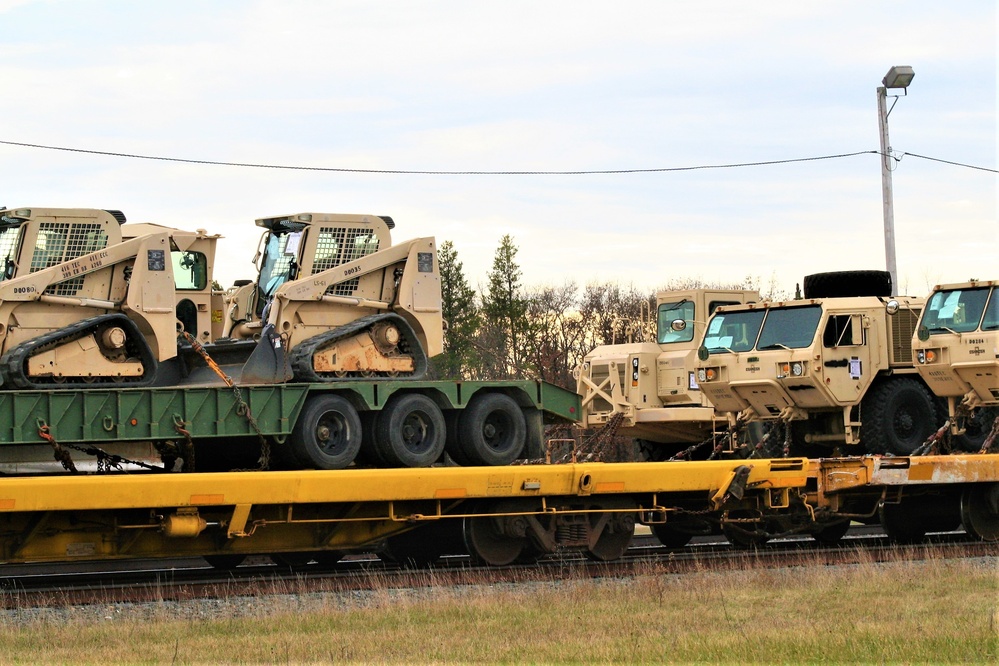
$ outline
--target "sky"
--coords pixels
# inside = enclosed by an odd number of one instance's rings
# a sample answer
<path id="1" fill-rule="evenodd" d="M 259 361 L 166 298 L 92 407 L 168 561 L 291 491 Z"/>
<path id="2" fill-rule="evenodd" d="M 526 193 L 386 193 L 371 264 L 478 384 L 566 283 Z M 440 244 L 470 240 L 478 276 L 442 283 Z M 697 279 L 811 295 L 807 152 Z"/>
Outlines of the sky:
<path id="1" fill-rule="evenodd" d="M 513 237 L 525 286 L 611 283 L 651 290 L 674 281 L 740 283 L 746 278 L 790 294 L 806 273 L 886 267 L 876 89 L 891 65 L 911 65 L 916 77 L 889 114 L 891 147 L 898 158 L 892 175 L 899 293 L 924 296 L 935 283 L 999 278 L 999 222 L 997 218 L 997 17 L 995 0 L 911 1 L 586 1 L 200 1 L 0 0 L 4 42 L 0 65 L 5 100 L 0 107 L 0 141 L 178 159 L 304 167 L 315 169 L 250 168 L 131 158 L 0 144 L 0 206 L 89 207 L 122 209 L 130 220 L 223 234 L 215 275 L 223 286 L 255 274 L 251 263 L 260 235 L 254 219 L 308 211 L 391 215 L 396 241 L 429 235 L 453 243 L 472 287 L 483 288 L 502 236 Z M 343 172 L 332 169 L 388 171 L 590 171 L 667 169 L 853 155 L 755 166 L 635 173 L 559 175 L 435 175 Z"/>

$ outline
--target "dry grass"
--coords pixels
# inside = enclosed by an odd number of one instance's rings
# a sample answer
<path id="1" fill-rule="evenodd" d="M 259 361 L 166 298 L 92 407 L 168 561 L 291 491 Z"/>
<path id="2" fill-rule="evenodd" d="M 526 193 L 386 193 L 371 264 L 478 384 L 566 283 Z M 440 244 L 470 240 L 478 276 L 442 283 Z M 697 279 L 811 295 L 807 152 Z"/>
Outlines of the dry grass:
<path id="1" fill-rule="evenodd" d="M 757 570 L 674 575 L 653 564 L 635 578 L 592 581 L 580 577 L 514 585 L 439 586 L 430 572 L 424 590 L 392 590 L 374 580 L 372 590 L 360 593 L 278 594 L 264 599 L 233 595 L 213 601 L 19 610 L 0 615 L 0 662 L 175 663 L 647 663 L 679 662 L 832 663 L 995 663 L 999 657 L 997 605 L 999 601 L 999 557 Z"/>

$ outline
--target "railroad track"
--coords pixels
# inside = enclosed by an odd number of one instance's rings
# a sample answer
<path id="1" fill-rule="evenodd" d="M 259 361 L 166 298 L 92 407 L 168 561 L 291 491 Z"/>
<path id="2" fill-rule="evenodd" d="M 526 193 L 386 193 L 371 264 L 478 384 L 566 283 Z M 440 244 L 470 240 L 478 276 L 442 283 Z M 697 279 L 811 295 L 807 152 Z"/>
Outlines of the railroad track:
<path id="1" fill-rule="evenodd" d="M 250 557 L 244 565 L 228 571 L 212 569 L 200 557 L 171 560 L 135 560 L 63 564 L 25 564 L 4 567 L 0 582 L 0 607 L 11 608 L 182 600 L 280 594 L 336 593 L 392 588 L 412 588 L 545 581 L 562 578 L 623 577 L 654 573 L 680 574 L 694 571 L 784 567 L 990 556 L 999 554 L 996 544 L 972 540 L 959 533 L 937 535 L 923 544 L 908 546 L 892 545 L 876 528 L 855 528 L 836 546 L 821 546 L 809 539 L 782 539 L 753 550 L 735 549 L 719 537 L 702 537 L 680 550 L 669 550 L 652 537 L 638 534 L 624 558 L 613 562 L 593 562 L 574 552 L 542 558 L 536 563 L 499 567 L 476 567 L 467 556 L 448 556 L 429 569 L 412 569 L 381 560 L 373 555 L 350 556 L 333 566 L 308 565 L 292 569 L 275 565 L 267 557 Z"/>

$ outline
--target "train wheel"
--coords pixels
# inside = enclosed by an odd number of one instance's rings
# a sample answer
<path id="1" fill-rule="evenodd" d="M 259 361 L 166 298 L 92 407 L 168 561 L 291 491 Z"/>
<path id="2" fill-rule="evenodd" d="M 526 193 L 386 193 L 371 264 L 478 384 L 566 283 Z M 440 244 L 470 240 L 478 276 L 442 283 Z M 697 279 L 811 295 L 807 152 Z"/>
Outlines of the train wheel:
<path id="1" fill-rule="evenodd" d="M 908 544 L 920 542 L 925 538 L 927 531 L 925 524 L 921 521 L 919 515 L 908 506 L 903 504 L 883 504 L 879 509 L 879 517 L 882 527 L 890 541 L 901 544 Z"/>
<path id="2" fill-rule="evenodd" d="M 880 454 L 909 455 L 924 442 L 936 430 L 934 402 L 928 390 L 917 379 L 903 377 L 887 381 L 871 389 L 870 393 L 863 401 L 861 409 L 862 418 L 861 439 L 870 453 Z"/>
<path id="3" fill-rule="evenodd" d="M 823 523 L 822 526 L 811 534 L 816 541 L 823 545 L 835 545 L 844 537 L 850 526 L 850 520 L 845 519 L 838 522 L 828 523 Z"/>
<path id="4" fill-rule="evenodd" d="M 593 528 L 598 528 L 600 521 L 606 521 L 603 528 L 594 544 L 588 548 L 585 554 L 589 559 L 597 561 L 613 561 L 621 558 L 627 550 L 634 535 L 634 526 L 635 522 L 633 514 L 597 514 L 597 524 Z"/>
<path id="5" fill-rule="evenodd" d="M 677 549 L 684 547 L 689 543 L 693 536 L 691 533 L 679 530 L 668 523 L 659 523 L 650 526 L 653 533 L 662 544 L 668 548 Z"/>
<path id="6" fill-rule="evenodd" d="M 212 567 L 219 570 L 233 570 L 245 561 L 246 556 L 241 554 L 222 554 L 220 555 L 206 555 L 202 558 Z"/>
<path id="7" fill-rule="evenodd" d="M 494 566 L 506 566 L 516 561 L 522 554 L 527 544 L 527 539 L 523 537 L 515 537 L 503 533 L 500 527 L 499 518 L 488 517 L 468 517 L 464 519 L 464 540 L 469 554 L 475 561 Z"/>
<path id="8" fill-rule="evenodd" d="M 354 461 L 361 448 L 362 432 L 360 417 L 350 402 L 341 396 L 325 394 L 317 396 L 309 400 L 296 423 L 289 440 L 291 452 L 301 465 L 323 470 L 344 469 Z"/>
<path id="9" fill-rule="evenodd" d="M 961 502 L 961 508 L 962 522 L 965 529 L 969 534 L 986 541 L 999 541 L 999 484 L 977 484 L 966 489 L 962 495 Z"/>
<path id="10" fill-rule="evenodd" d="M 458 445 L 471 465 L 492 466 L 508 465 L 517 458 L 524 449 L 526 441 L 526 420 L 522 411 L 515 401 L 507 395 L 499 393 L 488 393 L 475 396 L 461 413 L 458 420 Z"/>
<path id="11" fill-rule="evenodd" d="M 405 467 L 424 467 L 432 465 L 440 458 L 445 446 L 445 423 L 442 411 L 431 399 L 421 394 L 408 393 L 392 396 L 378 415 L 375 425 L 375 446 L 380 456 L 387 464 Z"/>
<path id="12" fill-rule="evenodd" d="M 461 521 L 454 519 L 442 519 L 390 537 L 386 540 L 385 547 L 378 554 L 381 559 L 397 563 L 403 566 L 414 568 L 424 568 L 439 563 L 444 554 L 466 554 L 463 538 Z"/>
<path id="13" fill-rule="evenodd" d="M 293 571 L 297 571 L 306 568 L 312 561 L 316 560 L 317 553 L 311 552 L 288 552 L 286 553 L 276 553 L 270 555 L 271 560 L 279 567 L 286 568 Z"/>
<path id="14" fill-rule="evenodd" d="M 320 567 L 331 567 L 337 564 L 343 557 L 343 553 L 339 551 L 317 551 L 312 554 L 313 558 Z"/>

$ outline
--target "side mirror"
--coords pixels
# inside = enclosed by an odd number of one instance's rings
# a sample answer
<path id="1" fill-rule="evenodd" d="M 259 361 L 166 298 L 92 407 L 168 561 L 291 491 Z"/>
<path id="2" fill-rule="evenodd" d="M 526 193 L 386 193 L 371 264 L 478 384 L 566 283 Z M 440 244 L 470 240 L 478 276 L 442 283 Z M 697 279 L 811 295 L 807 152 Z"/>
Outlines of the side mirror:
<path id="1" fill-rule="evenodd" d="M 917 336 L 919 340 L 924 342 L 928 340 L 930 336 L 929 329 L 925 326 L 920 326 L 917 331 Z"/>
<path id="2" fill-rule="evenodd" d="M 885 303 L 886 313 L 889 315 L 894 315 L 900 310 L 900 305 L 898 301 L 894 299 L 890 299 Z"/>
<path id="3" fill-rule="evenodd" d="M 676 319 L 671 322 L 670 326 L 673 331 L 678 332 L 683 332 L 686 328 L 686 321 L 682 319 Z"/>
<path id="4" fill-rule="evenodd" d="M 701 345 L 698 349 L 697 353 L 699 360 L 704 361 L 708 360 L 710 355 L 707 346 Z"/>

